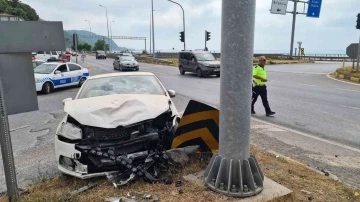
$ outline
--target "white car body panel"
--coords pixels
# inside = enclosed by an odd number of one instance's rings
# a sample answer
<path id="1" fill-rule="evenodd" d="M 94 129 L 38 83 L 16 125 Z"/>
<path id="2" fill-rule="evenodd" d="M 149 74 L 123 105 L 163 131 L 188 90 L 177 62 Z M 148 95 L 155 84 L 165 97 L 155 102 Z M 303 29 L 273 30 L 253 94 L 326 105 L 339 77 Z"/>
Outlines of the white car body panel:
<path id="1" fill-rule="evenodd" d="M 137 94 L 123 95 L 117 94 L 115 95 L 111 95 L 87 98 L 83 99 L 73 100 L 65 102 L 65 106 L 64 111 L 80 123 L 85 125 L 103 128 L 115 128 L 119 126 L 125 126 L 145 120 L 153 119 L 165 112 L 169 109 L 169 98 L 164 95 L 135 95 Z"/>
<path id="2" fill-rule="evenodd" d="M 81 124 L 95 127 L 108 128 L 115 128 L 121 125 L 126 126 L 130 124 L 137 123 L 146 120 L 155 118 L 165 112 L 170 108 L 172 112 L 173 120 L 173 126 L 177 125 L 177 121 L 180 117 L 176 108 L 168 93 L 164 95 L 127 94 L 120 94 L 95 97 L 81 99 L 77 99 L 82 89 L 88 80 L 106 77 L 124 75 L 151 75 L 156 77 L 164 90 L 165 93 L 166 91 L 160 80 L 153 73 L 139 72 L 133 72 L 129 73 L 117 73 L 93 76 L 88 78 L 78 92 L 75 100 L 70 100 L 65 102 L 64 110 L 67 114 L 61 122 L 56 130 L 56 134 L 59 134 L 60 126 L 67 121 L 69 115 Z M 55 135 L 55 151 L 58 168 L 63 173 L 82 179 L 86 179 L 105 175 L 113 172 L 102 172 L 90 174 L 87 173 L 87 166 L 80 163 L 75 159 L 81 157 L 81 152 L 75 149 L 75 144 L 63 142 L 59 140 L 57 135 Z M 61 156 L 67 157 L 73 159 L 76 165 L 74 170 L 67 169 L 58 162 Z"/>

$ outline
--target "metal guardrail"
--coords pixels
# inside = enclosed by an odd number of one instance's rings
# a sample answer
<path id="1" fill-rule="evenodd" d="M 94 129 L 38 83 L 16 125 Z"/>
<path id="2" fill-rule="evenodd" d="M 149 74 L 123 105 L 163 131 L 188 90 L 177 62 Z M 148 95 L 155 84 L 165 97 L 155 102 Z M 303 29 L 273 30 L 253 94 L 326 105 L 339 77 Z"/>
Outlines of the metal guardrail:
<path id="1" fill-rule="evenodd" d="M 343 61 L 343 60 L 347 61 L 351 61 L 351 60 L 347 55 L 343 54 L 307 54 L 309 55 L 301 56 L 295 56 L 292 58 L 299 59 L 322 61 Z M 257 53 L 253 55 L 255 56 L 254 57 L 264 56 L 268 58 L 277 59 L 291 59 L 289 55 L 287 54 L 271 54 L 261 53 Z M 176 52 L 157 52 L 159 53 L 155 53 L 155 57 L 158 58 L 177 58 L 180 54 Z M 222 54 L 218 53 L 212 53 L 216 58 L 220 58 Z"/>

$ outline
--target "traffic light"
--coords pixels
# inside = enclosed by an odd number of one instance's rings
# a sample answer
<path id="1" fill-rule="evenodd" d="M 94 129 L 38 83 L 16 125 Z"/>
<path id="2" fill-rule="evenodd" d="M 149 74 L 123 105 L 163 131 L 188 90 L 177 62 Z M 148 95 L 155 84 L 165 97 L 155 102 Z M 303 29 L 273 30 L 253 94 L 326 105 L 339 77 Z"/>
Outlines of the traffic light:
<path id="1" fill-rule="evenodd" d="M 357 16 L 357 22 L 356 29 L 360 29 L 360 12 Z"/>
<path id="2" fill-rule="evenodd" d="M 181 33 L 180 31 L 180 41 L 183 42 L 185 41 L 185 37 L 184 32 L 183 30 Z"/>
<path id="3" fill-rule="evenodd" d="M 77 46 L 75 45 L 78 44 L 78 36 L 75 32 L 73 35 L 73 46 Z"/>
<path id="4" fill-rule="evenodd" d="M 211 35 L 210 34 L 212 33 L 205 30 L 206 40 L 207 41 L 208 41 L 212 38 L 210 38 Z"/>

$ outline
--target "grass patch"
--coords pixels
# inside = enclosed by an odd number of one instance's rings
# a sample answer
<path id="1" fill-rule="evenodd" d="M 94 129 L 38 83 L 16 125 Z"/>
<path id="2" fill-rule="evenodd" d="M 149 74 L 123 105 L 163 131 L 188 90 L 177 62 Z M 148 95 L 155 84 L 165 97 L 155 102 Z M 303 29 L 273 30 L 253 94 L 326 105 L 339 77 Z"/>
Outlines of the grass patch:
<path id="1" fill-rule="evenodd" d="M 168 64 L 159 62 L 155 60 L 155 61 L 151 58 L 139 58 L 138 61 L 140 62 L 154 64 L 166 64 L 166 65 L 178 67 L 179 66 L 178 62 L 178 58 L 165 58 L 162 60 L 168 61 Z M 268 59 L 267 61 L 267 65 L 278 64 L 296 64 L 309 63 L 313 63 L 313 61 L 307 60 L 288 60 L 272 59 Z M 254 59 L 252 63 L 256 64 L 258 63 L 258 59 Z M 216 59 L 219 61 L 221 61 L 220 57 Z"/>
<path id="2" fill-rule="evenodd" d="M 256 156 L 264 175 L 292 190 L 292 194 L 284 198 L 280 198 L 272 201 L 308 201 L 310 196 L 315 201 L 325 201 L 329 202 L 336 201 L 360 201 L 360 197 L 355 195 L 355 190 L 316 172 L 299 163 L 281 157 L 277 158 L 272 154 L 264 150 L 252 145 L 251 150 Z M 204 170 L 208 163 L 209 156 L 204 156 L 194 155 L 185 168 L 178 170 L 179 172 L 173 175 L 173 181 L 182 180 L 183 186 L 179 188 L 174 185 L 166 185 L 163 183 L 151 184 L 138 180 L 130 184 L 117 189 L 112 186 L 112 184 L 103 178 L 92 179 L 91 181 L 97 183 L 96 187 L 79 194 L 72 197 L 70 201 L 78 201 L 82 202 L 101 201 L 109 197 L 125 197 L 128 192 L 138 194 L 148 193 L 154 195 L 158 195 L 161 201 L 177 202 L 202 201 L 228 201 L 234 199 L 208 190 L 204 187 L 200 187 L 193 183 L 183 180 L 181 176 Z M 64 201 L 69 196 L 70 192 L 88 184 L 91 180 L 80 180 L 72 177 L 64 176 L 60 176 L 55 178 L 29 186 L 29 193 L 20 197 L 19 202 L 36 201 Z M 0 202 L 6 202 L 9 200 L 5 197 L 0 197 Z M 185 192 L 181 196 L 178 192 L 180 188 Z M 312 193 L 310 195 L 302 192 L 303 189 Z M 167 173 L 163 177 L 171 174 Z"/>
<path id="3" fill-rule="evenodd" d="M 356 66 L 354 70 L 351 66 L 349 67 L 345 67 L 339 68 L 335 71 L 339 74 L 341 74 L 345 76 L 352 77 L 360 78 L 360 72 L 356 72 Z"/>

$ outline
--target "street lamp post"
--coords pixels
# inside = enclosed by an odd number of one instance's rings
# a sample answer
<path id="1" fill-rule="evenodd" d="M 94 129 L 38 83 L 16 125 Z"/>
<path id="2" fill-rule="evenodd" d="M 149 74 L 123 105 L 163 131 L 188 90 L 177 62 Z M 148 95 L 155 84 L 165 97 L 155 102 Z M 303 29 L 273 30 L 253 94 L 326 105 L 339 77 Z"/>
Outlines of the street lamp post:
<path id="1" fill-rule="evenodd" d="M 89 38 L 90 42 L 92 40 L 91 37 L 91 25 L 89 20 L 84 20 L 87 21 L 89 24 L 90 35 L 89 33 L 90 39 Z M 91 48 L 90 51 L 91 53 Z"/>
<path id="2" fill-rule="evenodd" d="M 110 47 L 109 31 L 109 25 L 108 21 L 107 8 L 105 6 L 99 5 L 101 7 L 105 8 L 106 10 L 107 26 L 108 36 L 108 43 Z M 110 51 L 111 53 L 111 48 Z"/>
<path id="3" fill-rule="evenodd" d="M 153 48 L 152 46 L 153 50 L 153 59 L 155 59 L 155 46 L 154 31 L 154 15 L 153 10 L 154 12 L 153 5 L 153 0 L 151 1 L 152 5 L 152 36 Z"/>
<path id="4" fill-rule="evenodd" d="M 115 21 L 111 21 L 110 24 L 110 28 L 111 40 L 112 38 L 112 28 L 111 23 Z M 110 44 L 110 50 L 112 50 L 112 44 Z"/>
<path id="5" fill-rule="evenodd" d="M 185 29 L 185 15 L 183 7 L 178 3 L 171 0 L 168 0 L 168 1 L 176 4 L 180 6 L 182 10 L 183 14 L 183 24 L 184 38 L 184 50 L 186 50 L 186 42 L 185 44 L 186 39 L 185 34 L 186 36 Z"/>
<path id="6" fill-rule="evenodd" d="M 152 12 L 150 12 L 150 49 L 149 54 L 151 54 L 152 50 L 152 44 L 151 46 L 152 40 L 152 32 L 151 34 L 152 30 L 152 22 L 151 15 L 152 17 Z"/>
<path id="7" fill-rule="evenodd" d="M 91 28 L 90 21 L 88 20 L 84 20 L 87 21 L 89 24 L 90 35 L 91 37 Z"/>

